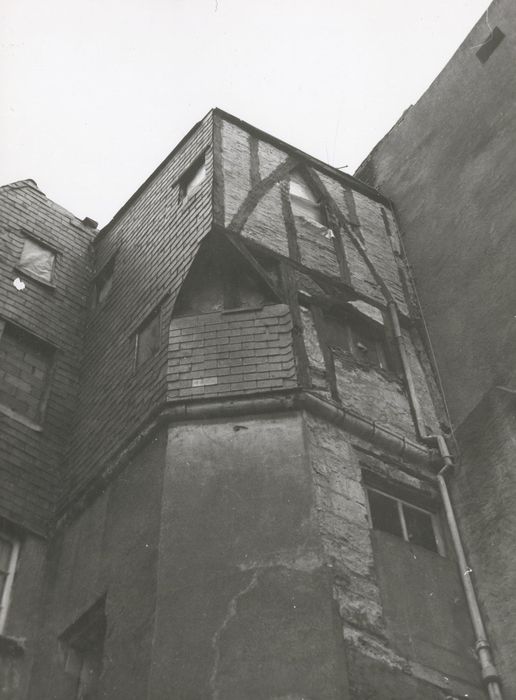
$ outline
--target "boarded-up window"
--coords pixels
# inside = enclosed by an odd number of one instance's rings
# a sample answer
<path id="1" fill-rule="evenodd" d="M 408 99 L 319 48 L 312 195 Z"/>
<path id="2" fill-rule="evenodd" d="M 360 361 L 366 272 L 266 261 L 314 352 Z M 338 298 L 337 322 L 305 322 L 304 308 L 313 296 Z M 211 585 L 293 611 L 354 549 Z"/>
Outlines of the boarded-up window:
<path id="1" fill-rule="evenodd" d="M 137 334 L 136 366 L 138 366 L 155 355 L 158 351 L 160 346 L 160 311 L 153 313 L 143 324 Z"/>
<path id="2" fill-rule="evenodd" d="M 29 333 L 7 323 L 0 339 L 0 404 L 9 408 L 15 412 L 37 422 L 41 421 L 46 396 L 53 357 L 53 348 Z"/>
<path id="3" fill-rule="evenodd" d="M 383 329 L 375 327 L 371 324 L 356 317 L 339 318 L 334 314 L 326 314 L 326 330 L 328 344 L 332 347 L 345 351 L 354 357 L 359 363 L 387 370 L 389 366 L 388 356 Z"/>
<path id="4" fill-rule="evenodd" d="M 0 532 L 0 634 L 5 624 L 14 575 L 19 546 L 19 543 L 3 532 Z"/>
<path id="5" fill-rule="evenodd" d="M 31 239 L 27 238 L 24 242 L 22 253 L 17 267 L 23 272 L 36 279 L 51 284 L 53 276 L 55 259 L 55 253 L 51 250 L 36 242 Z"/>
<path id="6" fill-rule="evenodd" d="M 180 196 L 181 200 L 187 199 L 189 197 L 194 193 L 204 180 L 206 176 L 206 167 L 204 155 L 201 160 L 196 161 L 193 166 L 189 169 L 181 179 L 180 184 Z"/>
<path id="7" fill-rule="evenodd" d="M 290 178 L 290 183 L 289 187 L 292 210 L 295 216 L 299 216 L 325 226 L 325 219 L 322 205 L 318 198 L 312 191 L 308 185 L 298 173 L 293 173 Z"/>

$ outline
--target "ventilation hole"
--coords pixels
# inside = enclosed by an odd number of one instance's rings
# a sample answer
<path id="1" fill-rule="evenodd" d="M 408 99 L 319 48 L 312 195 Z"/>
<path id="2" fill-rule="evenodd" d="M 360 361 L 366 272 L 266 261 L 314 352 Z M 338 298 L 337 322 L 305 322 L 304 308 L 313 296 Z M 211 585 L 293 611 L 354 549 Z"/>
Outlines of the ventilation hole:
<path id="1" fill-rule="evenodd" d="M 478 50 L 476 54 L 481 63 L 485 63 L 503 40 L 506 35 L 497 27 L 495 27 L 491 34 L 483 44 Z"/>

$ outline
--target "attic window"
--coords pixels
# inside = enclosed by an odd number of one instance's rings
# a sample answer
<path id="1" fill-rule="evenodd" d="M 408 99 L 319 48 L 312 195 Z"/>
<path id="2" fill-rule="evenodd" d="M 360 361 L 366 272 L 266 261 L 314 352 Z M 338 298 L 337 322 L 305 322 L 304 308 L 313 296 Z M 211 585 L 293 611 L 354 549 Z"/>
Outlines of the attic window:
<path id="1" fill-rule="evenodd" d="M 37 242 L 30 238 L 26 238 L 24 244 L 20 259 L 17 266 L 20 271 L 28 276 L 44 283 L 51 284 L 53 279 L 55 259 L 56 256 L 53 250 Z"/>
<path id="2" fill-rule="evenodd" d="M 320 201 L 299 173 L 293 173 L 290 178 L 289 188 L 290 198 L 293 214 L 296 216 L 316 222 L 324 226 L 325 222 L 323 207 Z"/>
<path id="3" fill-rule="evenodd" d="M 496 27 L 492 30 L 491 34 L 478 50 L 476 54 L 481 63 L 485 63 L 500 44 L 505 37 L 505 34 L 498 28 L 500 27 Z"/>
<path id="4" fill-rule="evenodd" d="M 187 171 L 180 180 L 180 197 L 181 201 L 188 199 L 198 188 L 205 179 L 206 177 L 206 166 L 204 154 L 201 159 L 197 160 Z"/>

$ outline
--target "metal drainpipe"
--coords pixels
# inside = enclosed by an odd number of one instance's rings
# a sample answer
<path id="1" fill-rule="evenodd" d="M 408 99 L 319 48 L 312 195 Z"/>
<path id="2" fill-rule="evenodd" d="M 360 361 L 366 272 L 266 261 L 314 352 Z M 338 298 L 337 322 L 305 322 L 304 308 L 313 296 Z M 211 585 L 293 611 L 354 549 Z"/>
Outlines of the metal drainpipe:
<path id="1" fill-rule="evenodd" d="M 472 571 L 467 562 L 463 545 L 444 474 L 454 465 L 443 435 L 426 435 L 420 404 L 415 389 L 414 381 L 403 341 L 396 304 L 391 300 L 388 305 L 393 326 L 393 331 L 397 344 L 407 385 L 409 399 L 414 416 L 417 431 L 422 441 L 431 444 L 436 444 L 443 461 L 443 466 L 437 475 L 438 484 L 460 571 L 469 612 L 475 635 L 475 647 L 481 669 L 481 675 L 490 700 L 503 700 L 500 684 L 500 678 L 492 658 L 492 653 L 483 621 L 471 575 Z"/>

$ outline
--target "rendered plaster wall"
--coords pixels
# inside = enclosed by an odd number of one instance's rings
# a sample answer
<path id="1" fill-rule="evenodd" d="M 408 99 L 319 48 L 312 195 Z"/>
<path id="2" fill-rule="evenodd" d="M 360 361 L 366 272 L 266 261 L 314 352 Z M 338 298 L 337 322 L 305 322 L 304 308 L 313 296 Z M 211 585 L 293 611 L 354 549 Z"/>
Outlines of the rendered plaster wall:
<path id="1" fill-rule="evenodd" d="M 516 558 L 513 553 L 516 534 L 516 482 L 514 466 L 514 446 L 516 438 L 515 395 L 495 387 L 484 398 L 459 429 L 457 435 L 463 450 L 460 463 L 451 482 L 453 487 L 452 493 L 468 552 L 469 564 L 473 571 L 490 639 L 502 679 L 505 697 L 516 697 L 516 638 L 515 631 L 516 609 Z"/>
<path id="2" fill-rule="evenodd" d="M 148 696 L 154 700 L 169 698 L 218 698 L 228 700 L 259 698 L 318 698 L 322 700 L 347 698 L 343 643 L 336 621 L 330 579 L 322 557 L 310 471 L 305 450 L 301 416 L 283 415 L 272 418 L 241 418 L 237 420 L 170 426 L 164 487 L 153 664 Z"/>
<path id="3" fill-rule="evenodd" d="M 514 66 L 516 58 L 516 5 L 510 0 L 495 0 L 429 88 L 379 143 L 357 171 L 357 176 L 378 189 L 394 202 L 408 258 L 414 274 L 454 424 L 459 425 L 494 382 L 507 383 L 514 373 L 516 285 L 512 284 L 516 244 L 514 222 L 516 218 L 514 140 L 516 125 Z M 476 53 L 497 25 L 506 36 L 485 63 L 481 63 Z"/>
<path id="4" fill-rule="evenodd" d="M 45 580 L 44 618 L 32 643 L 37 647 L 29 694 L 23 700 L 69 700 L 78 679 L 65 671 L 67 645 L 58 640 L 71 625 L 105 594 L 107 622 L 100 696 L 113 700 L 140 700 L 146 698 L 153 632 L 163 469 L 165 460 L 166 432 L 156 435 L 124 469 L 106 491 L 102 494 L 74 521 L 61 530 L 50 544 Z"/>

